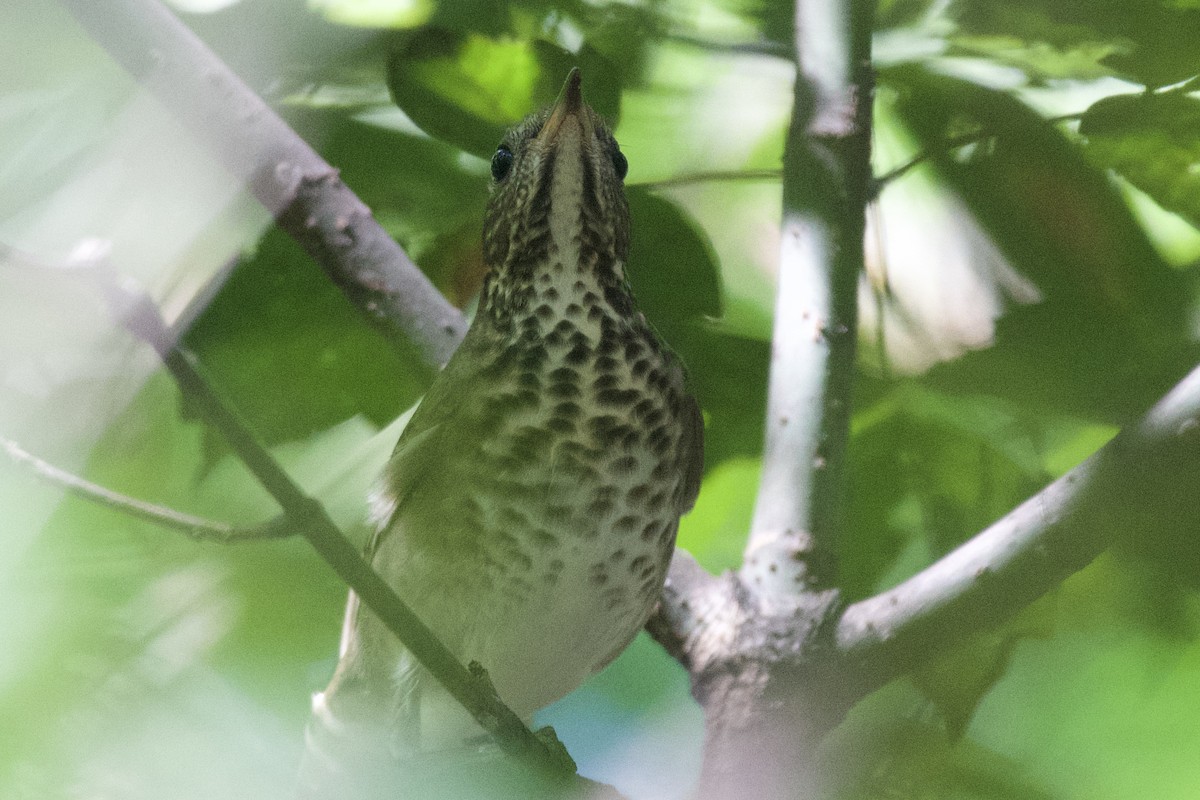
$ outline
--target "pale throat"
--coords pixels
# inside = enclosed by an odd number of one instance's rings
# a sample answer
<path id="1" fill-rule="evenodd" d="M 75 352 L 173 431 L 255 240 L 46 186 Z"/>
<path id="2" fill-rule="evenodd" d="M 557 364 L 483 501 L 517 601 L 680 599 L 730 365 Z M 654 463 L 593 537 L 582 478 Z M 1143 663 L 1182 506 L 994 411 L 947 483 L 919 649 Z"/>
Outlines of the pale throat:
<path id="1" fill-rule="evenodd" d="M 579 243 L 584 166 L 581 149 L 582 130 L 576 118 L 567 118 L 559 130 L 550 195 L 550 232 L 561 264 L 566 268 L 565 272 L 573 272 L 580 260 Z"/>

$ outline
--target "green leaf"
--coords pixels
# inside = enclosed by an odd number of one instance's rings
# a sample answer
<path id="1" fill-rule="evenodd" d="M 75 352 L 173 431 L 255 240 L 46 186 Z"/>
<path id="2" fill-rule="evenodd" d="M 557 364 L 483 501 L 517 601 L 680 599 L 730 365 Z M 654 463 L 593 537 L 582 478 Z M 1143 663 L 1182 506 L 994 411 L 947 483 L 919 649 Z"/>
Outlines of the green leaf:
<path id="1" fill-rule="evenodd" d="M 676 327 L 680 322 L 703 316 L 716 317 L 721 313 L 720 282 L 715 254 L 705 234 L 678 205 L 638 187 L 630 187 L 627 191 L 632 221 L 632 237 L 627 273 L 639 303 L 651 321 L 665 329 Z"/>
<path id="2" fill-rule="evenodd" d="M 1061 796 L 1044 791 L 1037 781 L 1024 774 L 1021 761 L 978 744 L 969 738 L 954 739 L 941 718 L 930 713 L 930 704 L 908 681 L 896 681 L 862 701 L 823 746 L 822 764 L 830 790 L 829 797 L 839 800 L 880 800 L 884 798 L 919 798 L 923 800 L 1059 800 Z"/>
<path id="3" fill-rule="evenodd" d="M 482 157 L 490 157 L 507 128 L 531 112 L 552 103 L 571 67 L 578 65 L 583 72 L 585 97 L 597 112 L 615 122 L 619 92 L 615 71 L 597 51 L 583 46 L 577 55 L 546 41 L 497 38 L 427 26 L 413 35 L 394 51 L 388 63 L 387 81 L 395 103 L 428 134 Z"/>
<path id="4" fill-rule="evenodd" d="M 1145 580 L 1119 558 L 1105 557 L 1065 582 L 1055 597 L 1056 635 L 1040 641 L 1028 641 L 1016 650 L 1005 676 L 981 703 L 968 732 L 975 741 L 1020 762 L 1023 773 L 1059 798 L 1101 799 L 1135 797 L 1191 799 L 1200 780 L 1200 765 L 1191 757 L 1200 734 L 1196 687 L 1200 684 L 1200 647 L 1196 643 L 1195 594 L 1187 595 L 1183 620 L 1187 623 L 1173 638 L 1154 628 L 1158 609 L 1146 604 L 1147 595 L 1158 592 L 1163 580 Z"/>
<path id="5" fill-rule="evenodd" d="M 480 243 L 483 218 L 488 189 L 485 165 L 472 161 L 465 164 L 457 148 L 436 140 L 350 119 L 332 127 L 322 154 L 339 169 L 347 185 L 370 206 L 375 217 L 445 293 L 453 294 L 461 272 L 471 272 L 481 260 Z M 460 253 L 456 264 L 447 249 Z M 462 306 L 471 298 L 455 297 Z"/>
<path id="6" fill-rule="evenodd" d="M 1088 2 L 1084 0 L 1016 0 L 1000 4 L 985 0 L 963 0 L 954 4 L 953 13 L 963 32 L 954 37 L 969 53 L 982 51 L 999 60 L 1014 63 L 1044 77 L 1095 77 L 1099 69 L 1115 71 L 1124 77 L 1150 87 L 1169 85 L 1189 78 L 1197 72 L 1195 54 L 1200 47 L 1200 10 L 1161 0 L 1129 0 L 1125 2 Z"/>
<path id="7" fill-rule="evenodd" d="M 1087 153 L 1099 165 L 1114 170 L 1157 201 L 1162 207 L 1177 213 L 1195 225 L 1200 225 L 1200 118 L 1200 101 L 1186 94 L 1172 93 L 1123 95 L 1106 98 L 1092 105 L 1080 120 L 1080 133 L 1086 137 Z"/>
<path id="8" fill-rule="evenodd" d="M 218 294 L 189 331 L 185 343 L 196 350 L 222 394 L 246 417 L 257 434 L 270 443 L 300 438 L 360 414 L 382 426 L 396 417 L 423 389 L 429 373 L 415 356 L 401 356 L 355 311 L 319 267 L 288 237 L 275 229 L 262 240 L 255 254 L 242 261 Z"/>
<path id="9" fill-rule="evenodd" d="M 705 463 L 710 469 L 728 458 L 743 456 L 757 457 L 761 452 L 763 432 L 763 410 L 766 405 L 766 387 L 770 348 L 769 342 L 724 332 L 719 325 L 691 323 L 663 332 L 671 347 L 679 353 L 688 369 L 690 382 L 703 408 L 706 419 L 705 440 Z"/>
<path id="10" fill-rule="evenodd" d="M 1067 424 L 998 398 L 945 393 L 912 381 L 886 388 L 872 401 L 871 394 L 876 388 L 867 383 L 859 393 L 860 410 L 854 419 L 850 452 L 848 531 L 838 542 L 841 584 L 848 597 L 859 597 L 897 584 L 979 531 L 1048 482 L 1043 457 L 1043 439 Z"/>
<path id="11" fill-rule="evenodd" d="M 431 0 L 308 0 L 310 8 L 324 15 L 329 21 L 347 25 L 378 28 L 390 27 L 395 28 L 412 27 L 426 22 L 436 6 Z"/>
<path id="12" fill-rule="evenodd" d="M 887 70 L 883 77 L 902 94 L 896 108 L 949 186 L 958 192 L 1010 264 L 1039 287 L 1041 301 L 1011 310 L 997 323 L 996 346 L 938 367 L 928 377 L 941 386 L 989 392 L 1104 421 L 1123 418 L 1144 408 L 1175 381 L 1193 361 L 1186 284 L 1182 275 L 1170 267 L 1154 248 L 1108 177 L 1094 166 L 1067 137 L 1014 96 L 914 68 Z M 981 141 L 962 150 L 947 147 L 948 137 L 977 130 Z"/>
<path id="13" fill-rule="evenodd" d="M 702 491 L 692 512 L 681 520 L 678 545 L 690 553 L 708 570 L 715 573 L 736 568 L 741 564 L 741 556 L 750 526 L 761 468 L 761 459 L 734 458 L 725 461 L 708 471 L 705 477 Z"/>
<path id="14" fill-rule="evenodd" d="M 1029 606 L 1017 618 L 995 631 L 988 631 L 969 637 L 957 647 L 912 674 L 912 681 L 935 706 L 944 721 L 951 739 L 956 740 L 962 736 L 981 703 L 996 683 L 1003 679 L 1015 651 L 1024 640 L 1049 638 L 1053 634 L 1054 612 L 1052 602 L 1044 601 Z"/>

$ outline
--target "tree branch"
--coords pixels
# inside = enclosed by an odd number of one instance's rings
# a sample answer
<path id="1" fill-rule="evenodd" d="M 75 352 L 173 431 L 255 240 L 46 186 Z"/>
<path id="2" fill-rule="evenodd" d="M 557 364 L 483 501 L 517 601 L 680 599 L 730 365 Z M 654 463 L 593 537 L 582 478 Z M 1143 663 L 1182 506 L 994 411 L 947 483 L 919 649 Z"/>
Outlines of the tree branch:
<path id="1" fill-rule="evenodd" d="M 1192 372 L 1135 424 L 1128 427 L 1096 453 L 953 552 L 896 587 L 846 608 L 836 628 L 838 651 L 861 669 L 868 685 L 878 685 L 910 669 L 931 654 L 942 652 L 962 637 L 1005 620 L 1095 558 L 1118 535 L 1156 528 L 1193 533 L 1200 509 L 1200 397 L 1200 367 Z"/>
<path id="2" fill-rule="evenodd" d="M 656 181 L 632 182 L 627 185 L 639 186 L 651 191 L 673 188 L 701 183 L 722 182 L 743 182 L 777 180 L 781 178 L 782 172 L 778 169 L 745 169 L 741 170 L 718 170 L 691 172 Z"/>
<path id="3" fill-rule="evenodd" d="M 670 564 L 666 581 L 658 606 L 646 625 L 647 632 L 676 660 L 691 673 L 698 672 L 702 663 L 719 654 L 725 642 L 720 642 L 721 635 L 713 632 L 720 628 L 735 629 L 730 620 L 724 619 L 724 626 L 715 620 L 731 609 L 729 579 L 712 577 L 687 551 L 677 549 Z"/>
<path id="4" fill-rule="evenodd" d="M 184 513 L 168 507 L 144 501 L 114 491 L 66 471 L 31 454 L 11 439 L 0 437 L 0 446 L 14 463 L 27 467 L 38 477 L 78 497 L 113 509 L 129 516 L 182 532 L 194 540 L 215 542 L 225 544 L 291 537 L 296 531 L 285 518 L 279 517 L 257 526 L 241 527 Z"/>
<path id="5" fill-rule="evenodd" d="M 863 241 L 869 177 L 871 103 L 870 42 L 874 4 L 869 0 L 796 0 L 795 17 L 797 75 L 792 118 L 784 153 L 781 259 L 769 384 L 763 471 L 744 562 L 737 574 L 713 578 L 677 554 L 651 633 L 690 671 L 692 692 L 706 713 L 706 740 L 699 792 L 704 798 L 759 797 L 806 797 L 817 794 L 816 749 L 821 739 L 857 698 L 847 693 L 837 664 L 822 656 L 839 601 L 830 552 L 841 520 L 843 472 L 857 331 L 857 282 L 863 266 Z"/>
<path id="6" fill-rule="evenodd" d="M 350 299 L 397 347 L 407 350 L 415 345 L 426 362 L 436 367 L 445 363 L 466 331 L 464 316 L 447 301 L 372 216 L 370 210 L 340 180 L 337 173 L 199 39 L 156 0 L 62 0 L 66 7 L 100 45 L 191 130 L 206 142 L 229 171 L 246 182 L 259 201 L 276 216 L 278 224 L 308 252 Z"/>
<path id="7" fill-rule="evenodd" d="M 863 235 L 868 187 L 872 88 L 869 70 L 872 4 L 863 0 L 799 0 L 796 4 L 796 75 L 793 115 L 784 154 L 782 236 L 762 475 L 741 578 L 756 592 L 786 596 L 811 587 L 831 586 L 833 572 L 828 554 L 840 523 L 844 455 L 847 438 L 857 330 L 857 280 L 863 265 Z"/>
<path id="8" fill-rule="evenodd" d="M 786 44 L 782 42 L 773 42 L 764 40 L 756 42 L 724 42 L 682 33 L 673 33 L 668 36 L 670 41 L 702 50 L 726 54 L 740 54 L 776 57 L 786 59 L 790 58 L 792 54 Z"/>

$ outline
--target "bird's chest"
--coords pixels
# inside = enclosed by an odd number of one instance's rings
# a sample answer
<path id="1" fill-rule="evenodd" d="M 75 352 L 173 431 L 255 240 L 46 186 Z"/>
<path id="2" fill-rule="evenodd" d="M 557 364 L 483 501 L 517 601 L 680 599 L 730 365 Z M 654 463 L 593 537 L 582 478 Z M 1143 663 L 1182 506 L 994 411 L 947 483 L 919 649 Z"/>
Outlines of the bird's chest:
<path id="1" fill-rule="evenodd" d="M 474 489 L 463 498 L 488 543 L 486 557 L 506 579 L 509 593 L 518 599 L 565 580 L 582 582 L 604 598 L 600 606 L 652 601 L 659 588 L 660 565 L 673 545 L 677 514 L 672 499 L 680 478 L 676 467 L 677 414 L 682 376 L 647 326 L 601 317 L 588 320 L 585 303 L 578 313 L 560 316 L 547 334 L 518 340 L 499 358 L 491 376 L 491 389 L 478 398 L 475 416 L 478 458 L 472 467 Z"/>
<path id="2" fill-rule="evenodd" d="M 512 341 L 483 372 L 483 391 L 464 401 L 472 456 L 463 460 L 455 494 L 464 529 L 470 531 L 473 590 L 487 596 L 474 637 L 488 640 L 487 649 L 521 650 L 531 658 L 577 656 L 584 676 L 625 643 L 642 624 L 659 593 L 677 529 L 679 410 L 683 389 L 683 374 L 642 319 L 621 320 L 599 313 L 600 298 L 587 291 L 553 316 L 536 304 Z M 554 642 L 562 653 L 542 653 L 537 642 Z"/>

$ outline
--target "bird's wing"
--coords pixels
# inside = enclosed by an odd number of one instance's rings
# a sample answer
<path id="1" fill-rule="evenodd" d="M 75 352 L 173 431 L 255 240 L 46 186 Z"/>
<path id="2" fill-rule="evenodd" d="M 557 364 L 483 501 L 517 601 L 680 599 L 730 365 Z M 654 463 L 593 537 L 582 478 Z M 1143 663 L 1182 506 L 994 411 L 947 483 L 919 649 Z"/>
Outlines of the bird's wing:
<path id="1" fill-rule="evenodd" d="M 692 509 L 699 491 L 704 465 L 703 420 L 699 404 L 694 397 L 689 394 L 684 399 L 680 413 L 681 431 L 677 457 L 684 476 L 675 499 L 676 510 L 682 515 Z"/>
<path id="2" fill-rule="evenodd" d="M 370 499 L 371 517 L 375 524 L 375 530 L 366 548 L 366 556 L 369 560 L 377 550 L 383 536 L 391 527 L 391 522 L 415 487 L 435 469 L 433 461 L 441 449 L 440 440 L 444 425 L 434 424 L 410 435 L 407 429 L 401 436 L 386 466 L 371 493 Z"/>
<path id="3" fill-rule="evenodd" d="M 485 357 L 496 345 L 473 325 L 464 340 L 442 372 L 437 375 L 403 432 L 371 496 L 372 520 L 377 526 L 365 553 L 369 560 L 377 551 L 383 540 L 396 527 L 392 524 L 405 502 L 422 483 L 441 475 L 446 466 L 445 459 L 447 440 L 464 425 L 463 413 L 469 397 L 478 391 L 483 380 L 478 372 L 470 368 L 472 364 L 490 363 L 491 359 Z"/>

